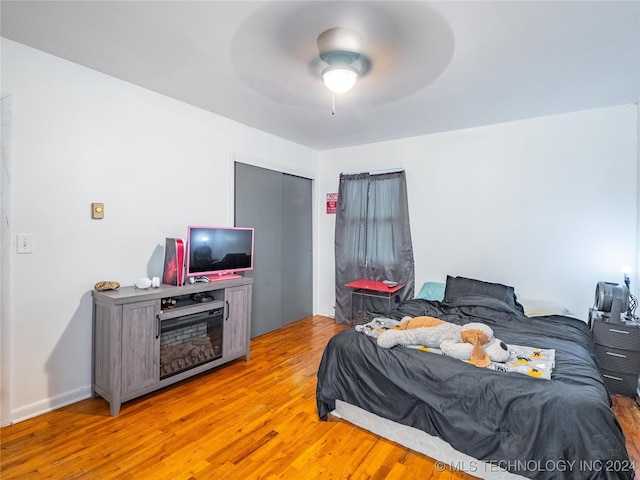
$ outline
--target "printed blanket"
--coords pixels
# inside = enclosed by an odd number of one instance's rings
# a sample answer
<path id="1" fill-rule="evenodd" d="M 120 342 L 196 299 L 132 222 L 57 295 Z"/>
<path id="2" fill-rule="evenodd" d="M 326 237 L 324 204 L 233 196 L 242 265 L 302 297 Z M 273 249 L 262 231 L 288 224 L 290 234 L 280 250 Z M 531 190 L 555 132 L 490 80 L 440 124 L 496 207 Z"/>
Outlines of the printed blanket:
<path id="1" fill-rule="evenodd" d="M 544 349 L 510 344 L 506 344 L 510 354 L 508 359 L 503 363 L 497 362 L 493 362 L 485 368 L 492 370 L 503 372 L 514 372 L 530 376 L 534 378 L 550 379 L 555 363 L 555 350 L 551 349 Z M 367 335 L 376 338 L 379 334 L 388 329 L 398 329 L 401 321 L 388 318 L 378 317 L 365 324 L 355 326 L 356 331 Z M 406 348 L 411 348 L 441 355 L 445 355 L 440 349 L 421 345 L 406 345 Z"/>

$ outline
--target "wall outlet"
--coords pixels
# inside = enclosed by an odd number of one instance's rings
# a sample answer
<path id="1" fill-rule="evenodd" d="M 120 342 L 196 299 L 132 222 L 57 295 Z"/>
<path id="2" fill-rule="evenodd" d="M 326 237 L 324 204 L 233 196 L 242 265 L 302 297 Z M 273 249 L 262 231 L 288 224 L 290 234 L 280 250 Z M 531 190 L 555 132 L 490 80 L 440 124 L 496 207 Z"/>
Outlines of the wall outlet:
<path id="1" fill-rule="evenodd" d="M 17 254 L 29 254 L 33 253 L 34 249 L 33 242 L 33 234 L 17 234 Z"/>

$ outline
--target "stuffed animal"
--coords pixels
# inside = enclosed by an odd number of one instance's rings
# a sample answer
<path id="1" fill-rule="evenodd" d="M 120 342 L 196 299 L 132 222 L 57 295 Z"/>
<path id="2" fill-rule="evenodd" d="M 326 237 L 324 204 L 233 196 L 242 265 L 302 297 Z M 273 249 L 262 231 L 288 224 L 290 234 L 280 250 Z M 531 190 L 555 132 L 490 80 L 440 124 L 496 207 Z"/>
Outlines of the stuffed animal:
<path id="1" fill-rule="evenodd" d="M 487 367 L 492 361 L 499 362 L 505 362 L 509 357 L 509 352 L 506 345 L 494 337 L 492 329 L 483 323 L 471 323 L 461 326 L 432 317 L 423 316 L 414 318 L 406 317 L 402 320 L 398 329 L 390 329 L 379 334 L 377 338 L 378 345 L 384 348 L 388 348 L 398 345 L 422 345 L 428 347 L 439 348 L 446 355 L 462 360 L 468 360 L 477 367 Z"/>

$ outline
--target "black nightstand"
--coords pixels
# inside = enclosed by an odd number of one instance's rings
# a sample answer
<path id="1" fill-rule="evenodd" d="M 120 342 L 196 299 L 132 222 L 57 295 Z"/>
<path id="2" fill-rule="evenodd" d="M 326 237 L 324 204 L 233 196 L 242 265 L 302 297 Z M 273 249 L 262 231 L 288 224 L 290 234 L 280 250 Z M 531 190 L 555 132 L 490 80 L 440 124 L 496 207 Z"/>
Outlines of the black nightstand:
<path id="1" fill-rule="evenodd" d="M 640 373 L 640 328 L 636 325 L 630 325 L 605 321 L 598 311 L 590 310 L 589 321 L 592 331 L 598 365 L 606 385 L 610 392 L 632 397 L 635 397 Z"/>

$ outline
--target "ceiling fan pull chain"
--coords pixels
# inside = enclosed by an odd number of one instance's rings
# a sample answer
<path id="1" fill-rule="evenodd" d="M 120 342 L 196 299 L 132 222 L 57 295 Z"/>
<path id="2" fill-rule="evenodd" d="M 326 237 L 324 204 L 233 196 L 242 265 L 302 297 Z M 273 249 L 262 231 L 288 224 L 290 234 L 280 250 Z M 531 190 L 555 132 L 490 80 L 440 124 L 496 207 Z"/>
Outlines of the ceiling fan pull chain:
<path id="1" fill-rule="evenodd" d="M 335 115 L 335 94 L 336 93 L 332 92 L 332 115 Z"/>

